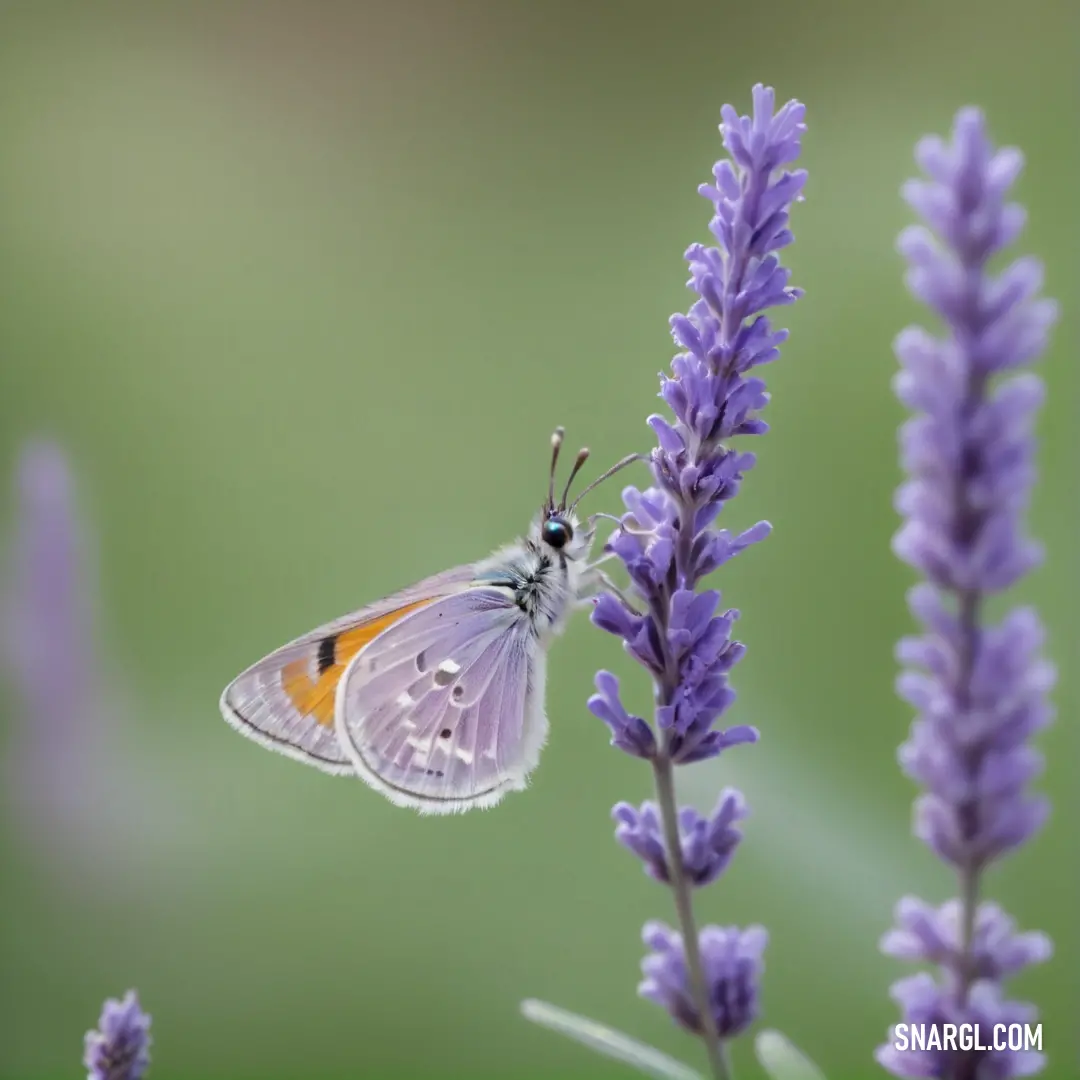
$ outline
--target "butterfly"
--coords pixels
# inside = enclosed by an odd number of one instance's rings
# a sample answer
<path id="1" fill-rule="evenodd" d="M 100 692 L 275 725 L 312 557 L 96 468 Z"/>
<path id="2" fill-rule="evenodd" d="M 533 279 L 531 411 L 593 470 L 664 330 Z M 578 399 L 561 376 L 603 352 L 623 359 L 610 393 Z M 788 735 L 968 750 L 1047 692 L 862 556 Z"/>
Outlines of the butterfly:
<path id="1" fill-rule="evenodd" d="M 223 692 L 219 705 L 226 722 L 260 744 L 334 775 L 355 775 L 394 803 L 427 814 L 445 814 L 495 806 L 507 792 L 524 789 L 548 735 L 545 696 L 547 650 L 575 609 L 588 605 L 600 586 L 615 588 L 597 566 L 588 562 L 598 515 L 580 522 L 574 511 L 584 494 L 641 456 L 629 455 L 592 482 L 567 506 L 569 489 L 590 452 L 580 450 L 558 504 L 554 497 L 556 467 L 564 432 L 558 427 L 553 435 L 548 495 L 525 536 L 478 562 L 445 571 L 319 628 L 281 647 L 239 675 Z"/>

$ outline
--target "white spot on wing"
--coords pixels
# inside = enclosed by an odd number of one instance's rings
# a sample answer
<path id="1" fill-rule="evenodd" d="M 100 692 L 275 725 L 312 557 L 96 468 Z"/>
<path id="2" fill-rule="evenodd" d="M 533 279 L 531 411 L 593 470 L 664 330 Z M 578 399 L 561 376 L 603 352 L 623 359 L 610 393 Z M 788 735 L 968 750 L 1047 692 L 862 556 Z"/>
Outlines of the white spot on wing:
<path id="1" fill-rule="evenodd" d="M 405 743 L 410 746 L 420 753 L 428 754 L 431 751 L 434 741 L 433 737 L 423 737 L 411 735 L 406 737 Z"/>
<path id="2" fill-rule="evenodd" d="M 446 673 L 450 675 L 457 675 L 461 670 L 461 666 L 452 659 L 445 659 L 438 666 L 438 670 Z"/>
<path id="3" fill-rule="evenodd" d="M 401 707 L 407 708 L 415 704 L 414 700 L 407 690 L 400 694 L 396 700 L 396 704 Z"/>
<path id="4" fill-rule="evenodd" d="M 455 756 L 464 763 L 468 765 L 473 763 L 474 757 L 472 751 L 459 747 L 454 750 Z"/>

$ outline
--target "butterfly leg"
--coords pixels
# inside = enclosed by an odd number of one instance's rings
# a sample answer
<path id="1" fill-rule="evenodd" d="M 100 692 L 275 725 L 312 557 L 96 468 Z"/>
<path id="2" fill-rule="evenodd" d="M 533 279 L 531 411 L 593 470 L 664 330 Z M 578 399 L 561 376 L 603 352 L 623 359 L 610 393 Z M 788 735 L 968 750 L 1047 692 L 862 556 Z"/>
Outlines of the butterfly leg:
<path id="1" fill-rule="evenodd" d="M 576 607 L 585 608 L 592 605 L 598 593 L 602 591 L 607 591 L 613 594 L 623 605 L 627 610 L 639 617 L 643 615 L 625 594 L 604 571 L 599 569 L 598 564 L 610 556 L 605 557 L 588 567 L 583 585 L 586 591 L 576 600 Z"/>

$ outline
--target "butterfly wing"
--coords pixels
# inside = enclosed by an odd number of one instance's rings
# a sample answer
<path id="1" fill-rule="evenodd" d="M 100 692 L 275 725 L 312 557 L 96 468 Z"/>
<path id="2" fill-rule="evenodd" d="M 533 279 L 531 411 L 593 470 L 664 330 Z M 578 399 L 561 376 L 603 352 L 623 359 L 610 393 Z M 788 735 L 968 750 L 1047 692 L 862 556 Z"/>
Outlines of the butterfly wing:
<path id="1" fill-rule="evenodd" d="M 337 685 L 336 725 L 339 744 L 347 751 L 357 775 L 396 803 L 427 813 L 449 813 L 495 805 L 507 791 L 524 788 L 530 771 L 535 767 L 548 729 L 543 706 L 546 657 L 529 618 L 505 589 L 474 587 L 413 611 L 378 635 L 352 661 Z"/>
<path id="2" fill-rule="evenodd" d="M 468 586 L 474 569 L 466 565 L 425 580 L 382 601 L 320 627 L 273 652 L 237 677 L 223 692 L 220 703 L 222 715 L 233 727 L 262 745 L 333 774 L 350 774 L 355 772 L 349 756 L 339 744 L 334 727 L 335 693 L 349 662 L 373 639 L 407 615 Z"/>

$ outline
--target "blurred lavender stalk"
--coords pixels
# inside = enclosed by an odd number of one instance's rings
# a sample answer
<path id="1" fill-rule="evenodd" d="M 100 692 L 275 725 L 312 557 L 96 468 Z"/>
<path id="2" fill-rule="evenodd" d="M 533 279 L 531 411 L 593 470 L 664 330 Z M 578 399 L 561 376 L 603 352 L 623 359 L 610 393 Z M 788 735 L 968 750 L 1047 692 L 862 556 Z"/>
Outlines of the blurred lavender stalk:
<path id="1" fill-rule="evenodd" d="M 1004 998 L 1002 979 L 1050 955 L 1052 945 L 1043 933 L 1020 934 L 1001 908 L 978 900 L 986 866 L 1032 838 L 1047 817 L 1047 803 L 1026 790 L 1043 765 L 1029 741 L 1052 719 L 1048 695 L 1055 678 L 1052 666 L 1040 656 L 1044 633 L 1036 612 L 1018 607 L 994 625 L 984 611 L 985 600 L 1011 586 L 1041 561 L 1041 549 L 1024 534 L 1023 518 L 1035 478 L 1033 421 L 1045 393 L 1040 378 L 1014 372 L 1044 351 L 1057 307 L 1041 297 L 1042 267 L 1036 259 L 1019 258 L 995 276 L 987 262 L 1017 239 L 1025 221 L 1023 208 L 1004 201 L 1024 162 L 1017 149 L 992 150 L 980 111 L 968 108 L 957 114 L 951 144 L 932 137 L 919 142 L 916 158 L 929 179 L 908 182 L 904 196 L 928 226 L 906 228 L 898 244 L 908 263 L 907 286 L 945 323 L 944 339 L 912 326 L 897 338 L 897 395 L 915 414 L 901 429 L 902 460 L 908 476 L 896 500 L 906 520 L 893 542 L 896 553 L 926 578 L 909 593 L 910 608 L 924 631 L 899 643 L 899 692 L 919 713 L 899 754 L 902 769 L 926 789 L 915 804 L 915 834 L 958 874 L 960 898 L 937 908 L 910 896 L 896 910 L 897 927 L 882 940 L 885 953 L 939 968 L 938 979 L 926 972 L 900 980 L 891 990 L 907 1023 L 980 1025 L 982 1041 L 989 1043 L 994 1024 L 1031 1023 L 1035 1007 Z M 1043 1067 L 1043 1056 L 1033 1051 L 898 1050 L 891 1042 L 877 1050 L 878 1060 L 896 1075 L 955 1079 L 1030 1075 Z"/>
<path id="2" fill-rule="evenodd" d="M 37 439 L 25 444 L 16 465 L 16 520 L 3 599 L 3 656 L 18 703 L 4 756 L 6 768 L 4 787 L 22 838 L 31 837 L 34 856 L 57 855 L 65 866 L 76 858 L 92 863 L 106 850 L 124 845 L 138 816 L 134 812 L 133 766 L 123 748 L 116 709 L 108 703 L 94 646 L 93 583 L 89 573 L 87 543 L 76 509 L 73 477 L 65 453 L 53 442 Z"/>
<path id="3" fill-rule="evenodd" d="M 122 1001 L 107 998 L 102 1011 L 97 1030 L 88 1031 L 85 1037 L 84 1064 L 89 1070 L 87 1080 L 142 1080 L 149 1066 L 150 1029 L 151 1017 L 142 1010 L 135 990 L 127 991 Z"/>
<path id="4" fill-rule="evenodd" d="M 25 444 L 16 466 L 16 518 L 4 608 L 4 650 L 21 709 L 5 759 L 9 770 L 5 786 L 26 821 L 36 820 L 49 827 L 80 828 L 100 754 L 102 717 L 96 714 L 101 691 L 93 648 L 90 591 L 87 587 L 84 540 L 74 505 L 73 481 L 65 454 L 52 442 L 35 441 Z"/>

